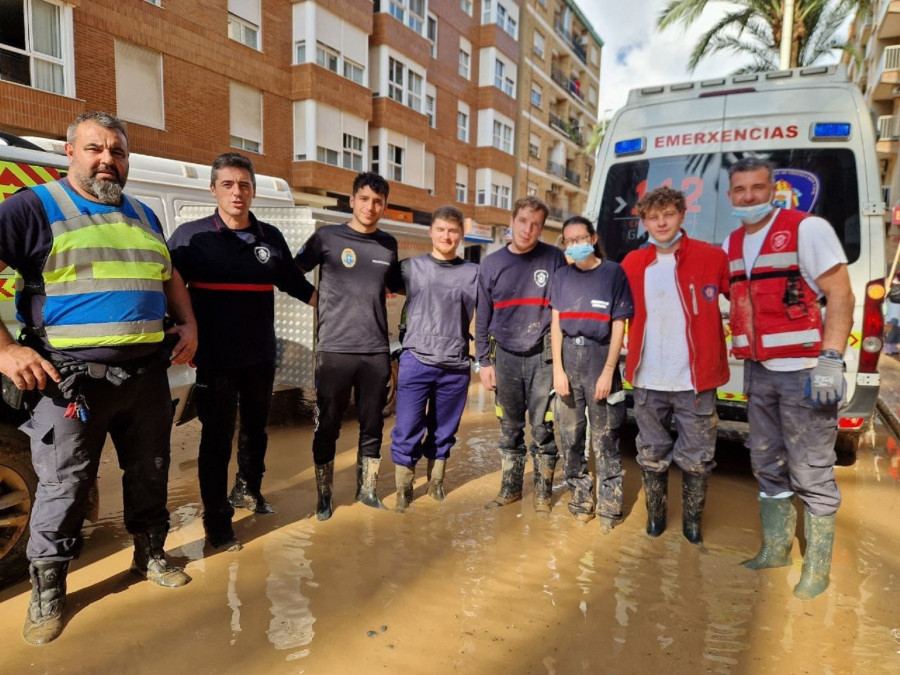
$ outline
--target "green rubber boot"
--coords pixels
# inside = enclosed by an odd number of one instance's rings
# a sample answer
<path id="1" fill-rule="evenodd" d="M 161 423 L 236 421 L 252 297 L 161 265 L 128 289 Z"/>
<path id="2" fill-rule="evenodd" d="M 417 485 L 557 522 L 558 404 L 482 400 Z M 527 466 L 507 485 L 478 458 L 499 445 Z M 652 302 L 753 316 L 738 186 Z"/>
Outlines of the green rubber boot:
<path id="1" fill-rule="evenodd" d="M 803 600 L 809 600 L 819 595 L 828 587 L 830 574 L 834 537 L 835 515 L 821 516 L 815 516 L 806 511 L 804 517 L 804 522 L 807 545 L 804 557 L 800 581 L 794 589 L 794 595 Z"/>
<path id="2" fill-rule="evenodd" d="M 355 500 L 373 508 L 380 509 L 387 509 L 378 497 L 376 491 L 378 475 L 381 459 L 364 456 L 358 457 L 357 470 L 357 491 Z"/>
<path id="3" fill-rule="evenodd" d="M 427 476 L 428 482 L 427 493 L 429 497 L 439 502 L 444 501 L 445 497 L 443 486 L 443 482 L 446 464 L 446 460 L 427 459 Z"/>
<path id="4" fill-rule="evenodd" d="M 403 513 L 409 508 L 413 498 L 414 469 L 405 467 L 398 464 L 395 467 L 395 476 L 397 492 L 397 498 L 395 507 L 395 511 L 399 513 Z"/>
<path id="5" fill-rule="evenodd" d="M 525 455 L 515 455 L 511 453 L 501 452 L 501 460 L 502 470 L 500 491 L 497 497 L 486 505 L 486 510 L 507 505 L 522 499 L 523 481 L 526 459 Z"/>
<path id="6" fill-rule="evenodd" d="M 761 549 L 755 557 L 741 563 L 749 569 L 759 569 L 783 567 L 791 564 L 791 548 L 796 525 L 796 514 L 791 497 L 775 498 L 759 496 L 760 515 L 763 538 Z"/>

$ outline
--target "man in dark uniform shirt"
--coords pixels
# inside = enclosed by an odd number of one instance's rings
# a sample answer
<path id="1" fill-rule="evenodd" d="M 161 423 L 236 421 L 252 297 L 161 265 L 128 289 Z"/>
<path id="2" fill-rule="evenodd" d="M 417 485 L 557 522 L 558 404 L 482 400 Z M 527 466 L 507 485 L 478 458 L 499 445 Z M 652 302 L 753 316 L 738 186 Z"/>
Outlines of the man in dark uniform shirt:
<path id="1" fill-rule="evenodd" d="M 251 160 L 237 153 L 224 153 L 212 163 L 210 189 L 219 206 L 209 217 L 180 225 L 168 243 L 173 264 L 188 284 L 199 331 L 199 345 L 194 361 L 197 366 L 196 402 L 202 426 L 198 465 L 206 540 L 213 548 L 235 550 L 242 548 L 231 527 L 235 507 L 243 507 L 262 514 L 275 512 L 261 494 L 267 444 L 266 429 L 275 373 L 274 287 L 308 303 L 316 292 L 293 262 L 292 254 L 280 230 L 256 219 L 250 210 L 256 187 L 255 173 Z M 227 492 L 227 477 L 239 401 L 241 410 L 238 443 L 238 471 L 230 498 Z"/>
<path id="2" fill-rule="evenodd" d="M 313 446 L 318 499 L 317 519 L 328 520 L 333 512 L 332 495 L 334 460 L 343 415 L 349 403 L 351 390 L 355 389 L 360 427 L 357 462 L 357 500 L 375 508 L 384 508 L 375 491 L 380 461 L 383 427 L 382 411 L 386 402 L 390 365 L 385 288 L 395 292 L 402 289 L 396 238 L 376 228 L 387 204 L 390 185 L 378 174 L 365 172 L 356 175 L 350 205 L 354 214 L 347 224 L 322 226 L 310 237 L 294 260 L 305 273 L 319 266 L 316 378 L 316 421 Z"/>

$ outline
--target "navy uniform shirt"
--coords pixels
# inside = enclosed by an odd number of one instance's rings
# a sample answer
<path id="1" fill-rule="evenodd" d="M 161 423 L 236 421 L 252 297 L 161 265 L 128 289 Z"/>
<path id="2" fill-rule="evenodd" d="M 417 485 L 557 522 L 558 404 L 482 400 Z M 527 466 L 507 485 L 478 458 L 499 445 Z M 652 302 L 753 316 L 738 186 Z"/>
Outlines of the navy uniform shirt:
<path id="1" fill-rule="evenodd" d="M 558 270 L 551 281 L 550 306 L 558 311 L 561 331 L 567 337 L 585 337 L 603 344 L 609 343 L 611 322 L 620 319 L 627 319 L 633 316 L 634 310 L 633 298 L 624 271 L 620 265 L 610 260 L 603 260 L 600 265 L 590 270 L 582 270 L 573 264 Z"/>

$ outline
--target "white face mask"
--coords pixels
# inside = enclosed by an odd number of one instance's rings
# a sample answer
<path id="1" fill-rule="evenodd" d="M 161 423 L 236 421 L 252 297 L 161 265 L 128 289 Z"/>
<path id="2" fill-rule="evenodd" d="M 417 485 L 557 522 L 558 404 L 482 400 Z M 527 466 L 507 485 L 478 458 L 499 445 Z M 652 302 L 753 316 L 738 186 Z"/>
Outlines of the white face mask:
<path id="1" fill-rule="evenodd" d="M 765 202 L 751 206 L 735 206 L 732 210 L 732 215 L 745 223 L 758 223 L 773 211 L 775 207 L 769 202 Z"/>
<path id="2" fill-rule="evenodd" d="M 677 234 L 674 236 L 669 241 L 665 242 L 661 242 L 655 239 L 653 236 L 648 233 L 648 242 L 658 247 L 663 249 L 667 249 L 679 241 L 683 234 L 683 230 L 679 230 Z"/>

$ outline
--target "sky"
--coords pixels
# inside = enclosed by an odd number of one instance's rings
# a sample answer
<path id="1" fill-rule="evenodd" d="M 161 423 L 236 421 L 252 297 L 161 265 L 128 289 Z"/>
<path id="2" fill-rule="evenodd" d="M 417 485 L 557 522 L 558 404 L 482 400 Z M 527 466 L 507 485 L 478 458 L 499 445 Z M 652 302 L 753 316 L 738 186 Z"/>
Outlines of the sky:
<path id="1" fill-rule="evenodd" d="M 603 119 L 625 104 L 629 89 L 651 85 L 715 77 L 729 74 L 747 62 L 747 58 L 721 53 L 712 58 L 701 61 L 694 73 L 688 73 L 687 64 L 694 44 L 699 36 L 725 13 L 720 3 L 710 2 L 700 19 L 685 34 L 681 26 L 672 27 L 661 33 L 656 32 L 656 20 L 668 0 L 574 0 L 604 42 L 602 52 L 599 115 Z"/>

